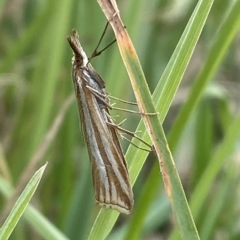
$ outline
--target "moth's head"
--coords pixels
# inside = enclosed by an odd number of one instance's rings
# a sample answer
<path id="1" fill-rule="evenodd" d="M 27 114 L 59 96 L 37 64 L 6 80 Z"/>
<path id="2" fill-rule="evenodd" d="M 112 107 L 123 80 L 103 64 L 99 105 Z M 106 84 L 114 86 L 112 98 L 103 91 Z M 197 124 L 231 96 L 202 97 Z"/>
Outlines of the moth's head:
<path id="1" fill-rule="evenodd" d="M 83 50 L 80 43 L 79 38 L 79 36 L 76 30 L 73 30 L 72 32 L 72 36 L 69 36 L 67 39 L 69 43 L 70 47 L 71 47 L 74 54 L 72 61 L 73 64 L 79 66 L 79 67 L 86 66 L 88 62 L 88 59 L 86 54 Z"/>

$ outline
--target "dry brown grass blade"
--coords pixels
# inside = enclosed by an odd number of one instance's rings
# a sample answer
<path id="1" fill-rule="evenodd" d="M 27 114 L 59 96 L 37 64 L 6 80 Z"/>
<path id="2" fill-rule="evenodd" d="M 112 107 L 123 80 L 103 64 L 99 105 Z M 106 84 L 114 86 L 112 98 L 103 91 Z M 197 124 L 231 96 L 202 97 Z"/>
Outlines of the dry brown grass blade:
<path id="1" fill-rule="evenodd" d="M 129 75 L 130 79 L 135 95 L 138 105 L 138 107 L 141 113 L 152 112 L 156 112 L 156 111 L 152 102 L 151 95 L 147 85 L 146 81 L 139 84 L 138 79 L 144 78 L 144 74 L 140 66 L 140 63 L 137 54 L 130 38 L 125 27 L 120 18 L 118 9 L 114 2 L 109 0 L 105 1 L 99 1 L 98 1 L 112 27 L 114 31 L 124 63 Z M 151 122 L 150 118 L 155 120 L 160 126 L 157 116 L 151 116 L 142 114 L 142 117 L 148 132 L 154 145 L 156 153 L 160 162 L 161 170 L 169 197 L 171 200 L 171 191 L 169 187 L 170 182 L 168 178 L 167 170 L 166 170 L 162 155 L 161 150 L 158 143 L 159 141 L 154 133 Z M 136 76 L 132 69 L 133 66 L 132 61 L 139 66 L 139 76 Z M 145 101 L 149 98 L 150 100 Z M 144 88 L 144 91 L 141 90 Z"/>
<path id="2" fill-rule="evenodd" d="M 172 206 L 172 208 L 182 236 L 185 239 L 199 239 L 199 237 L 187 203 L 186 197 L 182 187 L 181 182 L 174 163 L 163 129 L 157 115 L 153 116 L 147 115 L 143 113 L 156 112 L 151 96 L 145 77 L 138 58 L 134 47 L 125 27 L 120 18 L 119 11 L 114 0 L 98 0 L 99 3 L 103 11 L 112 27 L 116 37 L 120 52 L 129 76 L 137 102 L 139 109 L 143 114 L 142 118 L 148 133 L 154 146 L 156 154 L 158 158 L 159 164 L 167 194 Z"/>

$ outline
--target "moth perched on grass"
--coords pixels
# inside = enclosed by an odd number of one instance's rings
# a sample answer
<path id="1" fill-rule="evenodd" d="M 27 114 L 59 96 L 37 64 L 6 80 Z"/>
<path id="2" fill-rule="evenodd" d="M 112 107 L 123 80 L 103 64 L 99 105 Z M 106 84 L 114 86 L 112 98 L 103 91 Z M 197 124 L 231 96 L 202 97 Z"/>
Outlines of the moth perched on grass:
<path id="1" fill-rule="evenodd" d="M 108 207 L 115 209 L 122 213 L 127 214 L 131 212 L 134 203 L 132 190 L 130 185 L 129 176 L 125 159 L 117 134 L 117 130 L 109 114 L 109 108 L 110 106 L 109 99 L 105 91 L 105 83 L 89 62 L 87 55 L 82 49 L 77 31 L 73 30 L 72 36 L 67 38 L 74 55 L 72 63 L 72 75 L 78 106 L 79 113 L 91 162 L 92 174 L 96 200 L 101 206 Z"/>

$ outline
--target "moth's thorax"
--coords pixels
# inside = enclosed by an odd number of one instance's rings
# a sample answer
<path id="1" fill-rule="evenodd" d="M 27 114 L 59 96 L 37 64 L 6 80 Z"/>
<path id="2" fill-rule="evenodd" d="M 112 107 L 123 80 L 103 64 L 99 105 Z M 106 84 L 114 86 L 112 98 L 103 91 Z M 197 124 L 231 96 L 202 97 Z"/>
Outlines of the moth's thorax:
<path id="1" fill-rule="evenodd" d="M 82 51 L 81 54 L 79 54 L 75 55 L 72 59 L 72 64 L 77 66 L 78 68 L 85 67 L 88 65 L 88 59 L 84 51 Z"/>

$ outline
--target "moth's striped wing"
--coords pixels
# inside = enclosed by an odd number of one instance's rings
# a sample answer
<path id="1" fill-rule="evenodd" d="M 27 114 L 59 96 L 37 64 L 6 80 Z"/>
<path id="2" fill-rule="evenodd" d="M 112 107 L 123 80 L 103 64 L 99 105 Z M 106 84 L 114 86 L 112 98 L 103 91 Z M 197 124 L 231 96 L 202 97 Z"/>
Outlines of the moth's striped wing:
<path id="1" fill-rule="evenodd" d="M 90 64 L 86 55 L 81 46 L 77 32 L 73 30 L 73 35 L 67 39 L 75 55 L 73 62 L 73 74 L 72 74 L 78 105 L 79 112 L 91 162 L 94 187 L 96 200 L 101 206 L 110 207 L 117 210 L 122 213 L 129 214 L 133 207 L 133 195 L 129 180 L 129 177 L 125 160 L 117 135 L 116 130 L 113 126 L 108 126 L 107 121 L 111 121 L 108 114 L 108 108 L 106 102 L 109 101 L 104 89 L 104 82 Z M 101 95 L 102 102 L 91 90 L 90 92 L 89 87 Z"/>
<path id="2" fill-rule="evenodd" d="M 110 207 L 119 211 L 120 212 L 127 214 L 132 210 L 133 204 L 133 195 L 129 180 L 129 177 L 125 160 L 115 129 L 111 126 L 107 125 L 106 121 L 107 117 L 106 112 L 108 108 L 100 104 L 93 93 L 86 87 L 85 81 L 79 80 L 76 87 L 77 87 L 78 95 L 81 100 L 79 103 L 81 121 L 85 121 L 84 128 L 84 133 L 88 148 L 89 154 L 91 160 L 93 180 L 96 200 L 101 206 Z"/>

